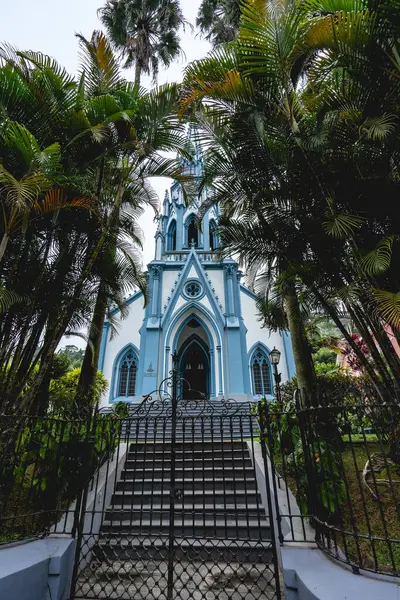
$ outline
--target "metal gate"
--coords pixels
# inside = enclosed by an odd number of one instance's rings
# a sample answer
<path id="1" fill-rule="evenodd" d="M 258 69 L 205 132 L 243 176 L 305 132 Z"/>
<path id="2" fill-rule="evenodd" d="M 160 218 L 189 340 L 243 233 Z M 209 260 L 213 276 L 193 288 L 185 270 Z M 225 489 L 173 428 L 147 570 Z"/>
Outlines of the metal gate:
<path id="1" fill-rule="evenodd" d="M 271 494 L 268 479 L 265 441 L 259 430 L 259 415 L 252 405 L 231 400 L 182 400 L 179 390 L 182 386 L 175 367 L 171 377 L 163 382 L 159 390 L 130 412 L 129 417 L 121 420 L 106 417 L 104 431 L 96 425 L 96 439 L 93 443 L 94 449 L 102 436 L 109 445 L 112 436 L 116 437 L 114 454 L 108 455 L 85 491 L 77 506 L 77 549 L 71 599 L 224 600 L 281 599 L 281 587 L 278 553 L 273 527 Z"/>

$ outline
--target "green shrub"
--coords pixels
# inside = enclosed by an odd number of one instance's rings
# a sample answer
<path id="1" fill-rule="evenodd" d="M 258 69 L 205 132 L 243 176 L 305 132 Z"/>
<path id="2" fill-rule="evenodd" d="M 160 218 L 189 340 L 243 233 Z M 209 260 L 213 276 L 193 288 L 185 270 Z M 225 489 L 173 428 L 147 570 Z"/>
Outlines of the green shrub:
<path id="1" fill-rule="evenodd" d="M 295 493 L 298 504 L 303 514 L 312 514 L 322 520 L 327 519 L 335 519 L 340 513 L 342 505 L 345 499 L 345 488 L 341 468 L 340 450 L 334 438 L 326 437 L 325 432 L 320 431 L 318 423 L 308 421 L 304 431 L 308 446 L 304 448 L 294 399 L 288 399 L 282 406 L 277 402 L 270 402 L 264 401 L 265 418 L 268 419 L 269 429 L 268 443 L 271 454 L 277 462 L 285 464 L 286 475 L 294 478 L 296 483 Z"/>
<path id="2" fill-rule="evenodd" d="M 331 364 L 335 365 L 337 357 L 337 352 L 327 347 L 321 347 L 312 355 L 314 363 L 314 365 L 321 364 L 327 364 L 331 365 Z"/>
<path id="3" fill-rule="evenodd" d="M 74 407 L 74 402 L 80 376 L 81 368 L 77 368 L 67 372 L 58 379 L 54 379 L 50 382 L 49 395 L 50 405 L 53 410 L 60 411 L 73 410 L 71 409 L 75 408 L 79 411 L 79 407 Z M 108 383 L 102 372 L 98 371 L 96 375 L 96 378 L 94 386 L 93 403 L 95 405 L 99 403 L 103 394 L 108 390 Z"/>
<path id="4" fill-rule="evenodd" d="M 61 514 L 72 502 L 102 464 L 111 457 L 120 440 L 122 421 L 127 415 L 128 409 L 126 403 L 121 402 L 114 405 L 111 413 L 99 414 L 87 420 L 75 420 L 58 416 L 29 419 L 16 436 L 13 452 L 7 452 L 7 463 L 3 462 L 6 454 L 2 454 L 2 469 L 0 485 L 0 500 L 4 502 L 7 512 L 16 519 L 3 520 L 3 526 L 0 530 L 1 540 L 23 538 L 43 532 L 59 520 Z M 28 519 L 21 517 L 28 514 Z M 3 512 L 2 517 L 8 516 Z"/>

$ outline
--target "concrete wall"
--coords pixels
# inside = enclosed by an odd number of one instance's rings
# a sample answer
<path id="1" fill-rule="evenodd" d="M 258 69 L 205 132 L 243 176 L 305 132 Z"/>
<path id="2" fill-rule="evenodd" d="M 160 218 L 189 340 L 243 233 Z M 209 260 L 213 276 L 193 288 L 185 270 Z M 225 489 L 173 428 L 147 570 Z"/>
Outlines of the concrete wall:
<path id="1" fill-rule="evenodd" d="M 282 551 L 282 558 L 285 584 L 287 592 L 287 600 L 400 600 L 400 588 L 399 584 L 366 576 L 356 575 L 339 564 L 331 560 L 322 552 L 316 548 L 307 548 L 283 546 Z"/>
<path id="2" fill-rule="evenodd" d="M 27 543 L 5 546 L 0 549 L 0 600 L 68 600 L 75 554 L 75 540 L 68 537 L 49 537 L 42 540 L 37 540 Z"/>
<path id="3" fill-rule="evenodd" d="M 111 459 L 107 461 L 99 470 L 96 474 L 87 494 L 85 515 L 82 526 L 82 534 L 83 540 L 82 545 L 84 548 L 79 557 L 79 570 L 83 569 L 92 561 L 92 549 L 95 545 L 97 541 L 106 510 L 111 503 L 111 499 L 117 482 L 120 478 L 122 469 L 126 460 L 126 455 L 130 444 L 124 443 L 120 443 Z M 66 517 L 64 516 L 54 528 L 53 533 L 64 530 L 71 531 L 73 527 L 75 514 L 75 501 L 70 507 Z M 4 599 L 0 594 L 0 600 Z"/>

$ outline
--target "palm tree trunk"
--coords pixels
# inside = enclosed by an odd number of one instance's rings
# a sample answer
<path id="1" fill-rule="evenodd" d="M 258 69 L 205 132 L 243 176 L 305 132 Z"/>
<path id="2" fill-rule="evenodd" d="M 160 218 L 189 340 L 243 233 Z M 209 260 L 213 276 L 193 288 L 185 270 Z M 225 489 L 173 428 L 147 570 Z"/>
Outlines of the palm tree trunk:
<path id="1" fill-rule="evenodd" d="M 292 285 L 285 294 L 284 298 L 285 306 L 291 338 L 298 386 L 304 397 L 309 398 L 311 403 L 315 401 L 316 387 L 316 380 L 315 373 L 308 341 L 306 337 L 304 325 L 296 292 Z"/>
<path id="2" fill-rule="evenodd" d="M 1 261 L 3 257 L 9 240 L 9 236 L 8 233 L 4 233 L 0 245 L 0 261 Z"/>
<path id="3" fill-rule="evenodd" d="M 89 409 L 93 403 L 93 392 L 97 372 L 104 321 L 107 309 L 107 298 L 106 287 L 102 281 L 99 287 L 89 332 L 89 340 L 86 348 L 81 370 L 76 397 L 76 404 L 84 410 L 85 408 Z"/>
<path id="4" fill-rule="evenodd" d="M 140 85 L 141 77 L 141 71 L 142 71 L 140 63 L 136 59 L 135 68 L 135 80 L 134 80 L 136 85 Z"/>

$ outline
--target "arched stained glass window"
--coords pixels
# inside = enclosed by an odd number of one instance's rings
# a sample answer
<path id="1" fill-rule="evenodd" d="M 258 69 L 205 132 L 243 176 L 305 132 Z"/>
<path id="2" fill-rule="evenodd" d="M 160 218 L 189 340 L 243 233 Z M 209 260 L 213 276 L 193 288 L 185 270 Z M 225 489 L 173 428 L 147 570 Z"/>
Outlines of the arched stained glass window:
<path id="1" fill-rule="evenodd" d="M 170 251 L 175 251 L 176 249 L 176 241 L 177 237 L 176 232 L 176 222 L 177 221 L 173 220 L 170 225 L 168 230 L 167 239 L 167 250 Z"/>
<path id="2" fill-rule="evenodd" d="M 137 364 L 137 359 L 133 350 L 128 350 L 121 360 L 119 369 L 118 392 L 118 397 L 129 397 L 135 395 L 136 386 Z"/>
<path id="3" fill-rule="evenodd" d="M 253 382 L 253 391 L 254 395 L 272 395 L 272 385 L 271 378 L 270 363 L 267 354 L 261 349 L 257 349 L 253 356 L 251 366 Z"/>
<path id="4" fill-rule="evenodd" d="M 216 230 L 217 230 L 217 226 L 214 220 L 211 220 L 209 226 L 209 238 L 210 250 L 212 251 L 216 250 L 219 246 L 219 241 L 218 236 Z"/>
<path id="5" fill-rule="evenodd" d="M 187 246 L 190 248 L 193 244 L 197 249 L 198 245 L 199 231 L 197 224 L 197 220 L 195 216 L 193 215 L 187 224 Z"/>

